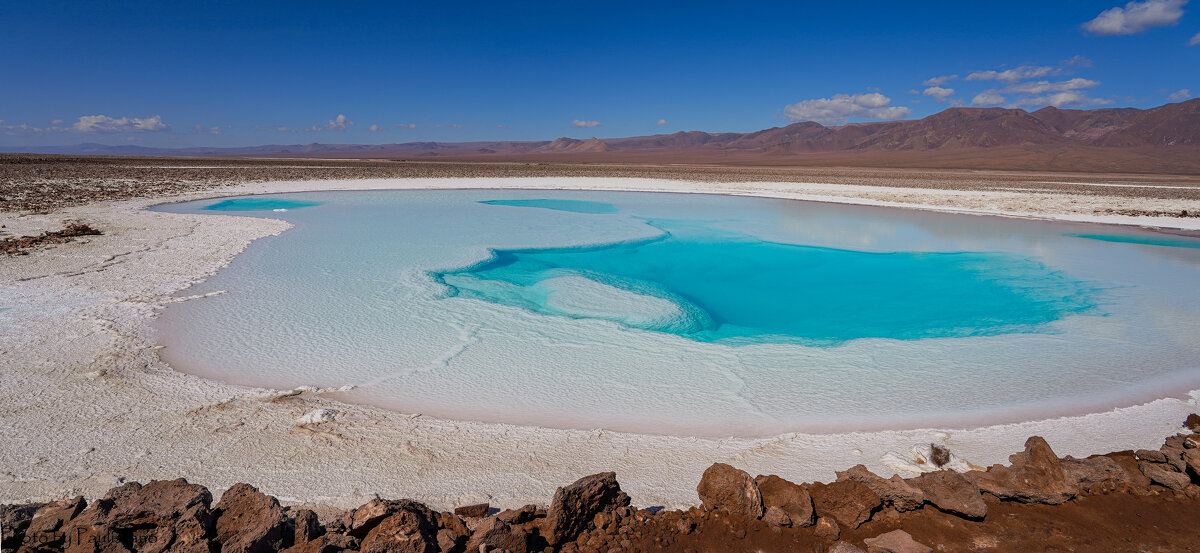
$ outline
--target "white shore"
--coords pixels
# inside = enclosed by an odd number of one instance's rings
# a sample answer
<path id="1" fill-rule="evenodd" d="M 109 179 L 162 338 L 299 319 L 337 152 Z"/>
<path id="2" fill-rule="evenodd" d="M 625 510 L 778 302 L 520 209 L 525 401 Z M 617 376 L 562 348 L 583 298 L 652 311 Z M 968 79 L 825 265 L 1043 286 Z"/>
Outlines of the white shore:
<path id="1" fill-rule="evenodd" d="M 1200 403 L 1200 393 L 1089 415 L 963 430 L 920 430 L 818 435 L 788 434 L 766 439 L 708 439 L 448 421 L 339 403 L 312 391 L 295 394 L 210 381 L 175 371 L 157 358 L 149 324 L 157 309 L 174 300 L 174 294 L 218 271 L 255 239 L 286 231 L 288 224 L 278 220 L 220 215 L 186 215 L 146 211 L 154 203 L 259 193 L 359 189 L 488 188 L 619 190 L 733 194 L 1194 230 L 1200 230 L 1200 218 L 1095 216 L 1093 209 L 1113 205 L 1150 211 L 1200 210 L 1200 202 L 1021 192 L 982 192 L 799 183 L 702 183 L 633 179 L 564 178 L 512 179 L 477 178 L 254 183 L 177 197 L 90 204 L 41 215 L 0 214 L 0 223 L 17 235 L 58 229 L 65 219 L 83 219 L 106 233 L 0 262 L 0 502 L 54 499 L 72 495 L 98 496 L 121 481 L 184 478 L 219 492 L 237 482 L 248 482 L 283 500 L 350 508 L 375 497 L 412 497 L 439 509 L 485 501 L 504 508 L 548 501 L 556 488 L 587 474 L 612 470 L 638 506 L 686 507 L 697 502 L 695 484 L 711 462 L 726 462 L 755 474 L 776 474 L 793 481 L 831 480 L 837 471 L 862 462 L 878 474 L 891 475 L 914 444 L 943 443 L 960 458 L 980 466 L 1005 461 L 1031 435 L 1043 435 L 1060 455 L 1083 456 L 1117 450 L 1159 446 Z M 336 410 L 329 421 L 320 422 L 316 409 Z"/>

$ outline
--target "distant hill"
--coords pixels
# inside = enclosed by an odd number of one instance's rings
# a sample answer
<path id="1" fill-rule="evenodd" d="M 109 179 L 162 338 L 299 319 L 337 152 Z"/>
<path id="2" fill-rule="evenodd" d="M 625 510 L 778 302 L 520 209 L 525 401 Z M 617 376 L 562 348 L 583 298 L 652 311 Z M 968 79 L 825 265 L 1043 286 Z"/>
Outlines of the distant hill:
<path id="1" fill-rule="evenodd" d="M 576 139 L 563 137 L 550 141 L 421 142 L 374 145 L 339 144 L 273 145 L 232 148 L 155 148 L 93 144 L 22 149 L 31 153 L 157 156 L 288 157 L 354 158 L 612 162 L 665 162 L 800 165 L 833 164 L 855 166 L 938 167 L 1200 174 L 1200 98 L 1148 109 L 1112 108 L 1081 110 L 1047 107 L 1030 113 L 1022 109 L 953 107 L 919 120 L 851 124 L 831 127 L 809 121 L 747 133 L 712 133 L 696 131 L 637 137 Z"/>

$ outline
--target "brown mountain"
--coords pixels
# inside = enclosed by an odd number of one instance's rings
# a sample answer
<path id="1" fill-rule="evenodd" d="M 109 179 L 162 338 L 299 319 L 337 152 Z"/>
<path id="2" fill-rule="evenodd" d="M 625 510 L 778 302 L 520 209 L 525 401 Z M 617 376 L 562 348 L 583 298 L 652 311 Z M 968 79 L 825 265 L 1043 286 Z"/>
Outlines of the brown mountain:
<path id="1" fill-rule="evenodd" d="M 712 133 L 697 131 L 647 136 L 582 140 L 564 137 L 551 141 L 516 142 L 512 141 L 452 143 L 431 142 L 373 145 L 333 145 L 323 144 L 260 146 L 247 148 L 203 148 L 167 149 L 81 145 L 75 147 L 31 149 L 35 153 L 145 155 L 241 156 L 484 160 L 610 162 L 662 162 L 774 165 L 818 165 L 1174 173 L 1200 174 L 1200 98 L 1143 110 L 1134 108 L 1107 108 L 1087 110 L 1044 108 L 1031 113 L 1021 109 L 953 107 L 923 119 L 828 126 L 809 121 L 747 133 Z"/>

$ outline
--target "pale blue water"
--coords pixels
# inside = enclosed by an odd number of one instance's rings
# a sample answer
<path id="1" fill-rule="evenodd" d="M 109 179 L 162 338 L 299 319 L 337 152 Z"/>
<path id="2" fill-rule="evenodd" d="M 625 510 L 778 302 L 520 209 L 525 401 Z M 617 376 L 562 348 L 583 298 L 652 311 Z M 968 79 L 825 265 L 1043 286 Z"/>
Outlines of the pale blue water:
<path id="1" fill-rule="evenodd" d="M 547 209 L 579 213 L 602 214 L 615 213 L 619 210 L 612 204 L 604 202 L 577 200 L 549 199 L 526 199 L 522 200 L 486 200 L 478 203 L 489 205 L 498 205 L 516 207 L 526 207 Z"/>
<path id="2" fill-rule="evenodd" d="M 1068 236 L 1109 242 L 1158 246 L 1181 248 L 1200 249 L 1200 239 L 1192 237 L 1183 237 L 1156 235 L 1151 236 L 1126 234 L 1103 234 L 1075 233 Z"/>
<path id="3" fill-rule="evenodd" d="M 287 200 L 271 197 L 250 197 L 224 200 L 214 202 L 201 209 L 213 211 L 272 211 L 282 209 L 295 209 L 320 205 L 318 202 Z"/>
<path id="4" fill-rule="evenodd" d="M 1071 314 L 1094 310 L 1101 295 L 1100 287 L 1070 277 L 1029 257 L 1000 252 L 869 252 L 772 242 L 714 227 L 701 220 L 647 220 L 664 235 L 649 240 L 573 248 L 496 250 L 493 258 L 465 269 L 434 274 L 462 296 L 510 305 L 552 315 L 581 316 L 550 305 L 545 281 L 565 276 L 577 276 L 637 294 L 665 299 L 679 306 L 679 317 L 633 323 L 637 328 L 671 333 L 696 340 L 735 343 L 782 342 L 829 345 L 860 338 L 923 339 L 1037 331 L 1039 326 Z M 628 323 L 632 317 L 617 313 L 599 317 Z"/>
<path id="5" fill-rule="evenodd" d="M 337 398 L 437 417 L 576 428 L 713 436 L 764 436 L 787 432 L 987 424 L 1099 411 L 1200 388 L 1200 240 L 1137 229 L 751 198 L 676 194 L 503 190 L 300 193 L 201 201 L 158 207 L 160 211 L 214 214 L 213 205 L 246 209 L 239 215 L 286 219 L 294 228 L 254 242 L 225 269 L 182 295 L 222 294 L 170 305 L 157 318 L 163 358 L 181 370 L 252 386 L 353 388 Z"/>

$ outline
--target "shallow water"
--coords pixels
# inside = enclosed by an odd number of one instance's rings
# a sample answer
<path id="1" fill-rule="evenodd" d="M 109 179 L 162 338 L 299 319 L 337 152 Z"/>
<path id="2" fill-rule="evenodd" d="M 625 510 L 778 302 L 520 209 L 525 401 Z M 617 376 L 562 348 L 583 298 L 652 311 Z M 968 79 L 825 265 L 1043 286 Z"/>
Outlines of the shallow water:
<path id="1" fill-rule="evenodd" d="M 258 241 L 219 274 L 186 294 L 228 290 L 227 294 L 170 306 L 158 318 L 165 359 L 184 370 L 249 385 L 353 387 L 342 398 L 446 418 L 693 435 L 768 435 L 782 432 L 962 425 L 1018 420 L 1129 405 L 1200 384 L 1200 299 L 1193 289 L 1200 276 L 1200 240 L 1162 235 L 1129 229 L 751 198 L 663 194 L 477 190 L 303 193 L 231 200 L 297 225 L 283 235 Z M 202 213 L 225 199 L 158 207 L 166 211 Z"/>

